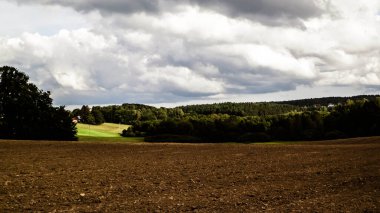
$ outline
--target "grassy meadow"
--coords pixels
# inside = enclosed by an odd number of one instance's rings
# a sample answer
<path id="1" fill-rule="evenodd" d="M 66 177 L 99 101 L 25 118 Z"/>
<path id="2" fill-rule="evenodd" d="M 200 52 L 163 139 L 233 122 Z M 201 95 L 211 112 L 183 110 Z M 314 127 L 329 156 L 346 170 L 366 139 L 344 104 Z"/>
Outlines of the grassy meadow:
<path id="1" fill-rule="evenodd" d="M 129 126 L 130 125 L 118 124 L 110 123 L 106 123 L 99 125 L 93 125 L 78 123 L 76 127 L 77 127 L 78 132 L 77 134 L 79 141 L 89 141 L 120 142 L 142 142 L 144 138 L 134 137 L 122 137 L 120 134 L 123 130 L 128 128 Z"/>

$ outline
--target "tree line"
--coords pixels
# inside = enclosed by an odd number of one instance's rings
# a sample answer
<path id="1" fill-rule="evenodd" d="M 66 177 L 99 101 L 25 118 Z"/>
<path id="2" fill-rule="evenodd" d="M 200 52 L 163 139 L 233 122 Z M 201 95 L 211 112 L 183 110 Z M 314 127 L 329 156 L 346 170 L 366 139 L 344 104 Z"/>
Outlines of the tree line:
<path id="1" fill-rule="evenodd" d="M 82 109 L 75 109 L 71 112 L 73 116 L 80 116 L 82 123 L 91 124 L 100 124 L 105 122 L 127 124 L 134 125 L 135 123 L 149 121 L 161 121 L 170 118 L 174 119 L 178 118 L 182 118 L 184 114 L 183 110 L 179 108 L 158 108 L 150 106 L 139 104 L 121 104 L 123 105 L 99 106 L 93 106 L 90 110 L 90 107 L 85 105 L 80 108 Z"/>
<path id="2" fill-rule="evenodd" d="M 133 126 L 121 132 L 123 136 L 144 136 L 147 141 L 198 141 L 215 142 L 232 141 L 247 142 L 281 140 L 317 140 L 376 135 L 380 135 L 380 98 L 375 96 L 359 96 L 348 98 L 330 98 L 320 99 L 321 105 L 313 99 L 309 99 L 280 103 L 271 102 L 263 103 L 225 103 L 184 106 L 173 108 L 159 108 L 138 104 L 126 104 L 101 107 L 96 106 L 91 109 L 87 106 L 74 110 L 74 114 L 83 116 L 85 122 L 96 124 L 101 121 L 128 124 Z M 93 117 L 89 120 L 85 117 Z"/>
<path id="3" fill-rule="evenodd" d="M 211 115 L 209 114 L 225 114 L 239 116 L 261 116 L 282 114 L 293 111 L 302 111 L 302 108 L 298 106 L 286 104 L 268 103 L 254 103 L 250 102 L 242 103 L 235 103 L 228 102 L 224 103 L 206 104 L 196 105 L 192 105 L 177 107 L 181 109 L 186 113 L 195 114 Z"/>
<path id="4" fill-rule="evenodd" d="M 315 108 L 324 107 L 341 104 L 346 102 L 347 100 L 358 101 L 365 99 L 368 100 L 373 101 L 379 96 L 375 95 L 357 95 L 359 96 L 345 97 L 332 97 L 314 98 L 295 100 L 273 102 L 271 103 L 285 104 L 294 106 L 305 107 L 313 107 Z"/>
<path id="5" fill-rule="evenodd" d="M 224 103 L 183 106 L 172 108 L 166 108 L 162 107 L 158 108 L 151 106 L 140 104 L 130 104 L 126 103 L 121 105 L 102 106 L 94 106 L 91 108 L 85 104 L 79 109 L 74 109 L 71 115 L 80 117 L 82 123 L 98 125 L 105 122 L 126 124 L 133 125 L 143 122 L 152 122 L 163 121 L 173 119 L 181 119 L 184 117 L 191 115 L 204 115 L 223 114 L 237 116 L 260 116 L 275 115 L 293 112 L 299 112 L 305 110 L 301 107 L 286 104 L 268 103 L 235 103 L 228 102 Z"/>
<path id="6" fill-rule="evenodd" d="M 269 141 L 278 140 L 283 141 L 306 140 L 318 140 L 370 136 L 380 135 L 380 98 L 373 100 L 366 99 L 355 101 L 350 100 L 343 104 L 340 104 L 329 110 L 309 110 L 301 112 L 293 112 L 284 114 L 263 116 L 240 116 L 224 114 L 200 115 L 187 115 L 180 119 L 169 119 L 159 122 L 143 122 L 133 126 L 133 130 L 138 133 L 142 132 L 146 134 L 146 141 L 189 141 L 220 142 L 231 141 L 246 142 Z"/>

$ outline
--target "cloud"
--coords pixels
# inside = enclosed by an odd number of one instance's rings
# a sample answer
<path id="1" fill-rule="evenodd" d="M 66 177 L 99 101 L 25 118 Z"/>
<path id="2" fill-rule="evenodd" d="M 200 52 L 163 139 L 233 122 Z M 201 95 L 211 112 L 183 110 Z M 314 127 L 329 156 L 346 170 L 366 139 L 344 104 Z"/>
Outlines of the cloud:
<path id="1" fill-rule="evenodd" d="M 279 25 L 300 24 L 299 20 L 313 17 L 317 17 L 323 14 L 322 8 L 323 4 L 318 4 L 319 1 L 305 0 L 289 0 L 285 1 L 279 0 L 237 0 L 233 1 L 225 0 L 220 1 L 216 0 L 205 1 L 199 0 L 193 0 L 189 2 L 195 3 L 204 8 L 204 7 L 217 12 L 228 15 L 229 17 L 238 18 L 244 18 L 260 22 L 269 25 Z"/>
<path id="2" fill-rule="evenodd" d="M 15 0 L 22 4 L 40 4 L 61 5 L 67 7 L 71 7 L 81 12 L 85 12 L 98 11 L 103 14 L 108 15 L 115 13 L 127 14 L 138 13 L 152 13 L 156 14 L 170 12 L 174 12 L 180 8 L 190 5 L 199 7 L 203 9 L 210 10 L 235 18 L 245 18 L 273 25 L 284 24 L 300 24 L 299 19 L 307 19 L 311 17 L 320 16 L 323 12 L 322 8 L 324 0 L 287 0 L 286 2 L 282 0 L 236 0 L 232 1 L 228 0 L 210 0 L 206 1 L 200 0 L 141 0 L 137 1 L 133 0 L 115 0 L 111 1 L 95 0 L 83 0 L 79 1 L 71 0 L 61 1 L 33 0 Z"/>
<path id="3" fill-rule="evenodd" d="M 284 16 L 306 18 L 311 16 L 315 16 L 321 14 L 322 10 L 317 5 L 316 1 L 304 0 L 289 0 L 285 2 L 281 0 L 242 0 L 230 1 L 226 0 L 222 1 L 213 0 L 207 1 L 195 0 L 190 2 L 195 2 L 200 5 L 204 5 L 207 7 L 215 8 L 219 8 L 235 16 L 239 16 L 239 14 L 261 14 L 267 16 Z"/>
<path id="4" fill-rule="evenodd" d="M 129 14 L 127 13 L 150 12 L 155 12 L 159 10 L 159 0 L 141 0 L 137 1 L 133 0 L 112 0 L 108 1 L 98 0 L 80 0 L 82 1 L 70 0 L 52 1 L 46 0 L 14 0 L 20 4 L 32 4 L 55 5 L 59 5 L 67 7 L 71 7 L 79 11 L 83 12 L 87 12 L 95 10 L 105 13 L 111 13 L 116 12 Z"/>
<path id="5" fill-rule="evenodd" d="M 88 26 L 89 22 L 82 15 L 71 8 L 65 8 L 57 6 L 47 6 L 38 4 L 28 5 L 17 5 L 7 1 L 0 1 L 0 19 L 3 23 L 0 29 L 0 35 L 13 36 L 17 36 L 25 32 L 37 32 L 44 35 L 52 35 L 62 29 L 76 29 Z"/>
<path id="6" fill-rule="evenodd" d="M 44 89 L 53 91 L 53 97 L 57 104 L 100 104 L 129 102 L 152 103 L 185 102 L 191 100 L 213 100 L 233 98 L 240 95 L 246 97 L 251 94 L 275 94 L 280 95 L 292 91 L 301 92 L 300 88 L 350 88 L 349 91 L 380 91 L 380 77 L 380 24 L 379 20 L 380 2 L 369 0 L 363 2 L 338 0 L 334 1 L 290 1 L 286 4 L 278 0 L 256 1 L 203 1 L 191 0 L 179 2 L 175 0 L 161 1 L 40 1 L 28 1 L 22 1 L 25 8 L 45 5 L 58 4 L 65 7 L 54 6 L 57 10 L 71 8 L 82 12 L 78 14 L 87 26 L 80 26 L 75 29 L 61 29 L 54 33 L 49 34 L 30 32 L 9 36 L 0 36 L 0 64 L 12 65 L 28 73 L 33 81 Z"/>

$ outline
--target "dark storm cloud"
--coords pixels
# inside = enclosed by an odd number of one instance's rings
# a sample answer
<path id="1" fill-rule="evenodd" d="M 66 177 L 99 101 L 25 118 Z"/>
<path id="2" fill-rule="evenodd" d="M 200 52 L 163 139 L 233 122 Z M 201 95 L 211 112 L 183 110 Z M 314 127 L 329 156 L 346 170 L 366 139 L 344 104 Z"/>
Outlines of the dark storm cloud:
<path id="1" fill-rule="evenodd" d="M 313 1 L 309 0 L 246 0 L 210 0 L 206 1 L 200 0 L 190 0 L 190 2 L 218 11 L 223 12 L 232 16 L 239 17 L 237 16 L 253 17 L 259 15 L 268 17 L 281 18 L 287 17 L 288 18 L 301 18 L 303 19 L 311 17 L 320 15 L 322 11 Z"/>
<path id="2" fill-rule="evenodd" d="M 50 0 L 8 0 L 17 2 L 20 4 L 35 4 L 56 5 L 60 5 L 73 8 L 76 10 L 83 12 L 89 12 L 94 10 L 98 10 L 102 13 L 114 13 L 112 12 L 122 13 L 151 12 L 157 12 L 159 9 L 159 0 L 60 0 L 56 1 Z"/>
<path id="3" fill-rule="evenodd" d="M 110 0 L 106 1 L 102 0 L 82 0 L 78 1 L 70 0 L 52 1 L 40 0 L 34 1 L 36 0 L 15 0 L 20 3 L 38 3 L 60 5 L 73 8 L 76 10 L 83 12 L 88 12 L 96 10 L 104 14 L 120 13 L 127 14 L 144 12 L 147 13 L 154 13 L 169 12 L 174 10 L 179 6 L 187 5 L 198 6 L 203 9 L 210 10 L 232 17 L 241 17 L 271 25 L 282 24 L 292 24 L 301 19 L 305 19 L 321 15 L 323 11 L 314 1 L 308 0 L 222 0 L 138 0 Z"/>
<path id="4" fill-rule="evenodd" d="M 89 1 L 83 0 L 78 1 L 65 1 L 53 2 L 56 4 L 60 4 L 66 6 L 71 6 L 80 11 L 87 11 L 98 10 L 101 12 L 108 12 L 112 13 L 113 12 L 124 13 L 147 12 L 157 12 L 159 9 L 159 2 L 156 0 L 106 0 L 108 1 L 100 0 L 93 0 Z"/>

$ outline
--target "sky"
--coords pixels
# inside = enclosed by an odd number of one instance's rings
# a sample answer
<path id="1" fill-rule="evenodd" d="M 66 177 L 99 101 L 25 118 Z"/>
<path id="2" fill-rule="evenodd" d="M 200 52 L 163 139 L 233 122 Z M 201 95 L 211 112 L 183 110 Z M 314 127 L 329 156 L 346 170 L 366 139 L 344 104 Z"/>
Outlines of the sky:
<path id="1" fill-rule="evenodd" d="M 51 91 L 55 105 L 99 105 L 129 103 L 140 103 L 158 106 L 174 106 L 199 103 L 272 101 L 333 96 L 347 96 L 369 94 L 380 94 L 380 1 L 374 0 L 177 0 L 0 0 L 0 66 L 13 66 L 30 76 L 30 81 L 45 91 Z"/>

